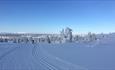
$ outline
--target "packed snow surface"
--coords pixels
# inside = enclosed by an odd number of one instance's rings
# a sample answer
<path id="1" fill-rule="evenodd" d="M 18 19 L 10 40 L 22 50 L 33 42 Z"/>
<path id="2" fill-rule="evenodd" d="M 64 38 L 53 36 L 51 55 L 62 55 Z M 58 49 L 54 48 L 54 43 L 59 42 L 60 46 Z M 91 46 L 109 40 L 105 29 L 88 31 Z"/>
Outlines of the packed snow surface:
<path id="1" fill-rule="evenodd" d="M 55 44 L 22 44 L 4 43 L 0 43 L 0 70 L 115 70 L 115 40 L 105 39 L 105 40 L 93 42 L 91 43 L 73 43 Z"/>

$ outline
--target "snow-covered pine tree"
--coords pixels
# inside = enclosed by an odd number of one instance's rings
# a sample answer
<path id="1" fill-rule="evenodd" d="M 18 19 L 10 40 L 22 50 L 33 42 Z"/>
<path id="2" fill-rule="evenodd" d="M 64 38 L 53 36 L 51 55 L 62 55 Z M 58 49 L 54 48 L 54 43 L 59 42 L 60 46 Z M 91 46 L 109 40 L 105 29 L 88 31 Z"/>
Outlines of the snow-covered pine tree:
<path id="1" fill-rule="evenodd" d="M 68 41 L 71 42 L 72 42 L 72 28 L 71 30 L 68 26 L 65 30 L 65 34 Z"/>

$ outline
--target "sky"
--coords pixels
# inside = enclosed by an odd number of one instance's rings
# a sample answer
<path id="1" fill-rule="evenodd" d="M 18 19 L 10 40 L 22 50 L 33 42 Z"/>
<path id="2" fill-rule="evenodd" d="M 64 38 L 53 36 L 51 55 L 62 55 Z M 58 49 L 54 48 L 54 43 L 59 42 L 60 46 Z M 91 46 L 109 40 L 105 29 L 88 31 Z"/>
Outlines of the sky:
<path id="1" fill-rule="evenodd" d="M 85 33 L 89 32 L 98 33 L 104 33 L 115 32 L 115 1 L 113 0 L 0 0 L 0 32 L 18 32 L 37 33 L 59 33 L 62 28 L 68 27 L 72 28 L 74 33 Z"/>

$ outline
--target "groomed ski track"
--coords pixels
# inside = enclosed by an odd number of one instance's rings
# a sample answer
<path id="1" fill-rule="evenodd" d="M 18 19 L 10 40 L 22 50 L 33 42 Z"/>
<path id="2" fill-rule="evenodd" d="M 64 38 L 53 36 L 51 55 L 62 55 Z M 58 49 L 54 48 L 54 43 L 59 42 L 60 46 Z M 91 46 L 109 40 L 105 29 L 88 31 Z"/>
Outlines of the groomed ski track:
<path id="1" fill-rule="evenodd" d="M 75 65 L 71 63 L 61 59 L 53 55 L 52 55 L 45 50 L 44 50 L 42 46 L 38 44 L 0 44 L 0 70 L 87 70 L 89 69 L 76 65 Z"/>

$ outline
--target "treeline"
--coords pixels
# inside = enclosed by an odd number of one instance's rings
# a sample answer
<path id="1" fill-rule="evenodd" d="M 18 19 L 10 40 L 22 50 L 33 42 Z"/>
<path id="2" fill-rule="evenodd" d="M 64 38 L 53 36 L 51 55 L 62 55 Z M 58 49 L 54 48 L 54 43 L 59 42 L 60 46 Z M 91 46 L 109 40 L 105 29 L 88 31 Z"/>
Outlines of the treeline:
<path id="1" fill-rule="evenodd" d="M 103 34 L 95 34 L 90 32 L 86 35 L 83 36 L 79 35 L 73 35 L 72 33 L 72 29 L 71 29 L 67 27 L 67 28 L 61 30 L 63 31 L 60 31 L 60 34 L 9 34 L 3 33 L 5 34 L 0 34 L 0 42 L 5 42 L 20 43 L 33 43 L 31 44 L 36 43 L 59 43 L 74 42 L 90 42 L 99 40 L 105 37 L 105 35 Z"/>

